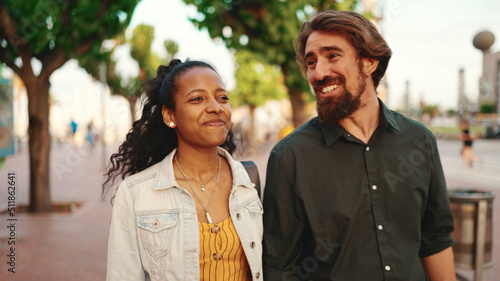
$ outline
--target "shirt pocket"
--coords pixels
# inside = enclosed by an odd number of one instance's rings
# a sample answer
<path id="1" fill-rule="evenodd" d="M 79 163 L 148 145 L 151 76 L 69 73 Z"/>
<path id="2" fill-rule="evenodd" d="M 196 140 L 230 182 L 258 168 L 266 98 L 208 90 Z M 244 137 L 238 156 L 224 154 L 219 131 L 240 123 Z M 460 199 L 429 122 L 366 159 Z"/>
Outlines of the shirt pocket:
<path id="1" fill-rule="evenodd" d="M 177 221 L 177 214 L 155 214 L 153 215 L 138 215 L 137 217 L 138 235 L 140 243 L 142 243 L 145 251 L 154 258 L 160 258 L 165 256 L 169 250 L 172 243 L 172 238 Z"/>

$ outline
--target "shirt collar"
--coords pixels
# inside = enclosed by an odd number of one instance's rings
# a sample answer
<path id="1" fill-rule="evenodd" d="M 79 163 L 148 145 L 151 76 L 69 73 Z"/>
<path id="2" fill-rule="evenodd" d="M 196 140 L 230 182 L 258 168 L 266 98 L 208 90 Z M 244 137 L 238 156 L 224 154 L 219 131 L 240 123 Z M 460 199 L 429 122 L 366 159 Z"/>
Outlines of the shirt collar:
<path id="1" fill-rule="evenodd" d="M 158 190 L 169 189 L 173 187 L 180 187 L 176 180 L 174 172 L 173 163 L 174 157 L 178 149 L 174 149 L 171 153 L 166 156 L 160 163 L 159 171 L 156 175 L 153 188 L 154 190 Z M 218 154 L 224 157 L 228 162 L 230 166 L 232 172 L 233 180 L 233 188 L 239 186 L 243 186 L 247 188 L 253 188 L 254 186 L 249 177 L 249 176 L 241 162 L 234 160 L 230 154 L 224 149 L 218 146 Z"/>
<path id="2" fill-rule="evenodd" d="M 380 130 L 384 132 L 399 134 L 400 130 L 399 126 L 394 118 L 394 113 L 390 110 L 387 107 L 380 99 L 378 99 L 381 110 L 380 113 L 380 124 L 376 130 Z M 327 124 L 322 121 L 318 118 L 321 129 L 327 147 L 336 141 L 342 136 L 349 133 L 341 126 L 337 123 L 333 124 Z"/>

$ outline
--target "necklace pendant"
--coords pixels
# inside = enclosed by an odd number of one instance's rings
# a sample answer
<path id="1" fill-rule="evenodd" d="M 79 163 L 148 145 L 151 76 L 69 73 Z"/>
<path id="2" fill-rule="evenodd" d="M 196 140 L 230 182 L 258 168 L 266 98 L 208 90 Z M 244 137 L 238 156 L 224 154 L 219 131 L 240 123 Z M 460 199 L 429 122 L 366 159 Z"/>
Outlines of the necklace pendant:
<path id="1" fill-rule="evenodd" d="M 201 189 L 202 193 L 204 190 L 205 192 L 204 185 L 201 185 Z"/>
<path id="2" fill-rule="evenodd" d="M 206 213 L 206 217 L 209 224 L 212 224 L 212 220 L 207 210 Z"/>

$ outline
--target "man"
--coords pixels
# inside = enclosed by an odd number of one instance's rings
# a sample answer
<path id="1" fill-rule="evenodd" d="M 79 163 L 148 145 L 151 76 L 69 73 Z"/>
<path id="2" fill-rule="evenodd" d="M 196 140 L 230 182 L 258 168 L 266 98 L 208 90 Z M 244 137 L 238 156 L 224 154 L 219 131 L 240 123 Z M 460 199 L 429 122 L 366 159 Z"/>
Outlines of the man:
<path id="1" fill-rule="evenodd" d="M 455 280 L 451 233 L 454 228 L 446 187 L 435 138 L 424 126 L 388 109 L 377 97 L 376 89 L 386 70 L 391 54 L 390 48 L 374 26 L 365 18 L 353 12 L 321 11 L 305 22 L 296 42 L 297 60 L 306 74 L 316 96 L 318 116 L 297 129 L 274 147 L 268 163 L 266 186 L 264 196 L 264 280 Z"/>

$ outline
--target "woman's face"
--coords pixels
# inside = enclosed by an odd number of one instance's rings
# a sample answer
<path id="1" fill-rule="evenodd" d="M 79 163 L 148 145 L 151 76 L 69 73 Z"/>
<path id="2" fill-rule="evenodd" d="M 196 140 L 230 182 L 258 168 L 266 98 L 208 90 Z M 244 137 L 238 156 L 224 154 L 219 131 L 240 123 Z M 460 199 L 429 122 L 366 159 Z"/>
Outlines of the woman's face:
<path id="1" fill-rule="evenodd" d="M 164 121 L 167 126 L 175 128 L 178 140 L 178 146 L 188 145 L 194 147 L 204 147 L 208 148 L 220 145 L 224 142 L 229 131 L 231 123 L 231 109 L 228 100 L 228 94 L 220 77 L 216 72 L 207 67 L 193 67 L 178 77 L 176 82 L 178 90 L 174 97 L 175 101 L 175 109 L 173 110 L 163 107 L 162 112 Z M 174 127 L 169 125 L 170 121 L 174 123 Z"/>

